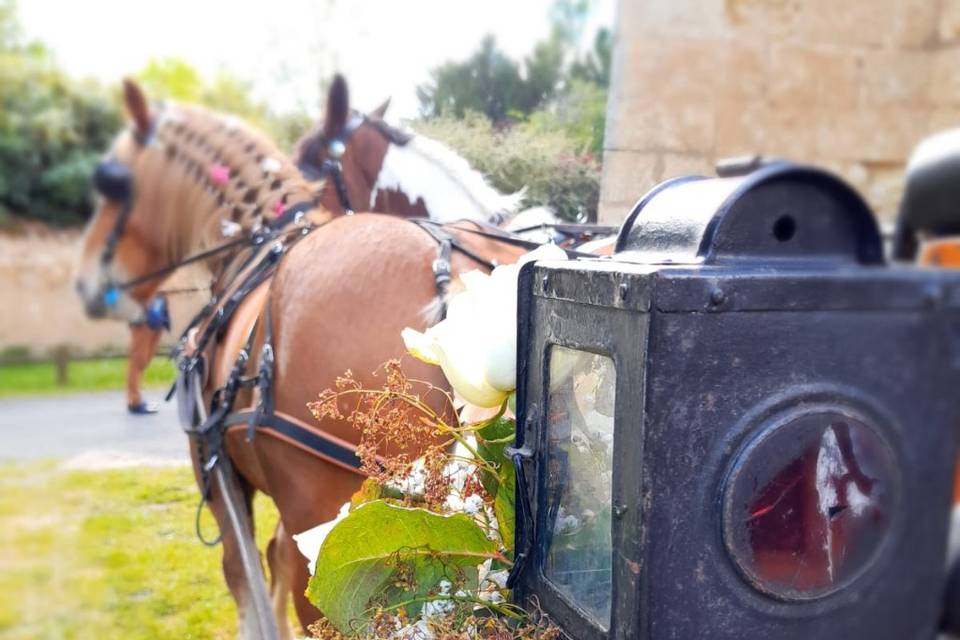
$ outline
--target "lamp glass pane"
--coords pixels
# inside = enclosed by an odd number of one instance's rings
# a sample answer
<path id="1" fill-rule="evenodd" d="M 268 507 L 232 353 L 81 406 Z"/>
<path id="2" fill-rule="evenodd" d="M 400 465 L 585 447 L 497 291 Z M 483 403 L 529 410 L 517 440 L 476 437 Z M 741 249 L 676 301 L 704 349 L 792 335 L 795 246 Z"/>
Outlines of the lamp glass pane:
<path id="1" fill-rule="evenodd" d="M 899 475 L 893 452 L 878 431 L 858 419 L 830 411 L 811 411 L 763 434 L 741 455 L 727 487 L 725 535 L 728 549 L 740 570 L 753 586 L 776 597 L 790 600 L 819 598 L 837 591 L 857 578 L 873 562 L 883 541 L 888 537 L 899 491 Z"/>
<path id="2" fill-rule="evenodd" d="M 544 575 L 568 601 L 590 614 L 602 628 L 609 628 L 612 582 L 611 561 L 612 555 L 611 520 L 616 374 L 614 364 L 610 357 L 554 345 L 550 352 L 547 448 L 548 457 L 546 518 Z"/>

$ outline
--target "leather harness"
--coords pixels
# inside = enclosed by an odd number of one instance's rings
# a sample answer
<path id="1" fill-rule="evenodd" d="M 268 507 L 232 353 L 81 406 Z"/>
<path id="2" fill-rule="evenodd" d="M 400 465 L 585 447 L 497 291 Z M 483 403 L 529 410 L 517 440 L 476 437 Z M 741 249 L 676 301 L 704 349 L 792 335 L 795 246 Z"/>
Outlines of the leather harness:
<path id="1" fill-rule="evenodd" d="M 203 499 L 209 499 L 209 473 L 223 459 L 225 435 L 229 431 L 244 430 L 249 443 L 258 432 L 264 432 L 340 468 L 360 474 L 361 463 L 354 444 L 326 433 L 317 427 L 303 422 L 276 409 L 273 400 L 274 363 L 272 318 L 268 292 L 264 309 L 249 330 L 244 347 L 240 350 L 225 384 L 214 392 L 206 419 L 200 424 L 196 418 L 200 414 L 195 403 L 199 402 L 207 371 L 208 349 L 219 339 L 236 312 L 248 296 L 273 276 L 283 255 L 303 237 L 318 227 L 313 225 L 291 230 L 279 226 L 274 231 L 276 239 L 257 252 L 254 259 L 248 258 L 237 284 L 224 289 L 230 293 L 222 300 L 213 299 L 188 326 L 175 353 L 178 360 L 178 375 L 168 399 L 176 392 L 182 429 L 199 444 Z M 429 221 L 417 219 L 412 221 L 438 243 L 438 253 L 432 265 L 438 295 L 442 301 L 447 294 L 452 277 L 451 260 L 453 251 L 459 251 L 482 266 L 491 269 L 497 265 L 476 254 L 444 228 Z M 234 406 L 239 392 L 246 388 L 258 389 L 258 400 L 254 406 L 236 410 Z M 256 371 L 252 376 L 249 371 L 255 339 L 261 324 L 263 338 Z M 190 354 L 186 354 L 187 336 L 201 325 Z"/>
<path id="2" fill-rule="evenodd" d="M 219 462 L 225 461 L 224 441 L 227 432 L 244 428 L 249 443 L 259 430 L 339 467 L 360 474 L 361 464 L 354 444 L 326 433 L 276 409 L 273 400 L 274 355 L 269 290 L 264 309 L 250 328 L 244 346 L 239 352 L 225 384 L 214 392 L 209 407 L 201 406 L 208 359 L 207 353 L 223 336 L 231 320 L 248 296 L 271 279 L 284 255 L 301 239 L 321 226 L 302 222 L 304 214 L 317 205 L 313 201 L 294 204 L 263 228 L 142 276 L 111 286 L 116 292 L 165 276 L 183 266 L 232 250 L 236 266 L 228 264 L 227 271 L 234 275 L 188 324 L 173 355 L 178 363 L 177 378 L 166 398 L 177 396 L 181 427 L 198 446 L 202 497 L 197 513 L 197 534 L 205 544 L 216 544 L 219 540 L 207 542 L 200 534 L 199 520 L 203 505 L 210 498 L 210 477 Z M 489 270 L 497 264 L 475 253 L 442 225 L 428 219 L 410 219 L 437 242 L 438 253 L 432 264 L 437 293 L 443 303 L 442 314 L 446 313 L 445 299 L 452 279 L 451 254 L 456 251 Z M 102 257 L 104 263 L 110 262 L 132 206 L 134 187 L 129 168 L 110 158 L 98 166 L 94 182 L 100 193 L 121 203 L 121 210 Z M 494 227 L 473 221 L 464 221 L 479 225 L 479 230 L 459 227 L 458 231 L 477 235 L 502 243 L 527 249 L 541 246 Z M 258 402 L 253 406 L 237 411 L 233 407 L 241 389 L 258 389 Z M 337 158 L 331 160 L 330 169 L 345 209 L 351 213 Z M 250 376 L 248 371 L 258 327 L 262 322 L 263 336 L 256 373 Z M 357 120 L 340 135 L 348 136 L 363 120 Z M 195 329 L 196 339 L 188 355 L 186 343 Z"/>
<path id="3" fill-rule="evenodd" d="M 352 215 L 355 211 L 350 202 L 342 170 L 341 160 L 346 148 L 346 144 L 354 131 L 367 121 L 363 115 L 354 112 L 338 135 L 331 140 L 319 135 L 309 141 L 303 151 L 303 158 L 297 165 L 298 169 L 308 180 L 317 181 L 328 177 L 332 179 L 336 194 L 341 205 L 347 215 Z M 314 159 L 320 155 L 321 147 L 326 147 L 327 157 L 318 165 Z"/>

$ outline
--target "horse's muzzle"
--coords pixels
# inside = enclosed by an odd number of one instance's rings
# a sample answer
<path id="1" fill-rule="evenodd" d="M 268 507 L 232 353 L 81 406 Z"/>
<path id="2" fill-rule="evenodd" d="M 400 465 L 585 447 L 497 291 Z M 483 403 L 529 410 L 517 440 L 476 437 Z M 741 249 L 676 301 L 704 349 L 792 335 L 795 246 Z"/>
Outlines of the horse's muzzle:
<path id="1" fill-rule="evenodd" d="M 86 315 L 91 318 L 98 319 L 105 317 L 107 314 L 107 306 L 105 302 L 104 296 L 101 292 L 89 291 L 82 278 L 78 278 L 75 282 L 74 287 L 83 302 Z"/>
<path id="2" fill-rule="evenodd" d="M 85 311 L 88 317 L 96 319 L 104 318 L 107 314 L 107 307 L 103 300 L 103 296 L 99 296 L 95 298 L 84 297 L 84 303 Z"/>

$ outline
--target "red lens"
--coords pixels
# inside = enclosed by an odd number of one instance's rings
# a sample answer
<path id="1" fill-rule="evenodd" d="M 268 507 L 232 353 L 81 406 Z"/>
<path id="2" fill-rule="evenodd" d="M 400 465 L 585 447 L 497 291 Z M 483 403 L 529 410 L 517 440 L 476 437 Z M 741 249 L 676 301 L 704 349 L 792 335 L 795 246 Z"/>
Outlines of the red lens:
<path id="1" fill-rule="evenodd" d="M 727 483 L 725 505 L 725 540 L 729 551 L 744 576 L 760 590 L 785 599 L 809 599 L 823 596 L 845 586 L 862 573 L 873 561 L 889 529 L 899 489 L 899 476 L 892 452 L 878 431 L 851 417 L 830 411 L 806 414 L 764 432 L 742 453 Z"/>

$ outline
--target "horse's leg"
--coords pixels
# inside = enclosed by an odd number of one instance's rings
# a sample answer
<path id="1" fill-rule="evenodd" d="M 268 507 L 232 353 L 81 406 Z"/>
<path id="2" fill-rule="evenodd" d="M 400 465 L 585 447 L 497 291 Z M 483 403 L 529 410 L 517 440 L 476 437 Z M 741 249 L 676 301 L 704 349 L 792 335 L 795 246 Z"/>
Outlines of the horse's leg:
<path id="1" fill-rule="evenodd" d="M 274 615 L 277 621 L 281 640 L 288 640 L 293 638 L 294 634 L 287 615 L 288 597 L 292 588 L 292 565 L 289 556 L 289 545 L 294 542 L 284 529 L 282 521 L 278 521 L 274 535 L 268 545 L 266 554 L 270 572 L 270 592 Z M 297 551 L 294 544 L 293 552 Z"/>
<path id="2" fill-rule="evenodd" d="M 268 434 L 258 434 L 255 440 L 257 454 L 266 465 L 269 489 L 281 515 L 282 523 L 278 528 L 267 554 L 274 580 L 271 586 L 271 593 L 276 612 L 280 610 L 280 597 L 286 614 L 286 594 L 292 591 L 295 609 L 301 626 L 305 629 L 319 618 L 320 612 L 309 602 L 304 594 L 308 583 L 307 560 L 298 549 L 292 535 L 309 529 L 334 518 L 342 505 L 359 486 L 359 476 L 318 460 L 314 457 Z"/>
<path id="3" fill-rule="evenodd" d="M 127 403 L 130 408 L 139 407 L 143 401 L 140 388 L 144 371 L 149 364 L 155 352 L 161 336 L 161 331 L 152 329 L 145 324 L 130 325 L 131 340 L 128 359 L 127 378 Z"/>
<path id="4" fill-rule="evenodd" d="M 291 536 L 287 536 L 279 541 L 281 551 L 280 556 L 285 560 L 289 576 L 289 587 L 293 594 L 293 603 L 299 619 L 304 620 L 316 619 L 317 611 L 305 596 L 310 576 L 306 559 L 300 552 L 295 542 Z"/>

